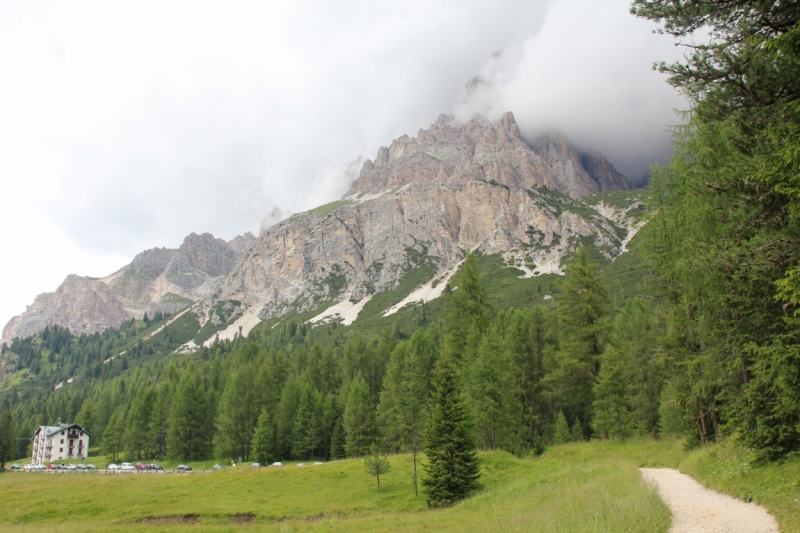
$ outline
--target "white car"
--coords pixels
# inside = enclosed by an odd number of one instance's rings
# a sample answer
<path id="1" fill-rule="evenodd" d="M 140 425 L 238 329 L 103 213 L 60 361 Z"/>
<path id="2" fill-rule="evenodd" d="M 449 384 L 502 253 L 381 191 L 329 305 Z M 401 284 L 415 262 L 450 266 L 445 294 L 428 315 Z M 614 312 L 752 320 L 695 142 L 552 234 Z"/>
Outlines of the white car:
<path id="1" fill-rule="evenodd" d="M 25 464 L 23 468 L 24 471 L 31 471 L 35 470 L 36 465 L 32 464 Z"/>
<path id="2" fill-rule="evenodd" d="M 112 464 L 107 465 L 106 469 L 111 471 L 120 470 L 121 470 L 121 467 L 119 465 L 115 464 L 112 463 Z"/>
<path id="3" fill-rule="evenodd" d="M 122 470 L 135 470 L 135 466 L 133 464 L 129 463 L 123 462 L 120 468 Z"/>

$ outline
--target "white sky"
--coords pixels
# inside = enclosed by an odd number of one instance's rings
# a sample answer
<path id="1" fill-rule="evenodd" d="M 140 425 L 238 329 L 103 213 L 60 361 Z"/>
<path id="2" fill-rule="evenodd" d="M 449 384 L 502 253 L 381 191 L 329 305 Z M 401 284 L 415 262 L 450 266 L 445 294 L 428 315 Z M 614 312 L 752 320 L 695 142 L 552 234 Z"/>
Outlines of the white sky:
<path id="1" fill-rule="evenodd" d="M 426 0 L 371 0 L 235 2 L 122 2 L 27 2 L 0 0 L 0 225 L 4 230 L 0 260 L 0 328 L 41 292 L 54 290 L 69 273 L 102 277 L 127 263 L 141 250 L 157 246 L 177 247 L 187 233 L 207 231 L 227 239 L 248 230 L 257 233 L 261 219 L 275 207 L 295 213 L 338 198 L 347 187 L 344 170 L 357 157 L 373 157 L 378 147 L 405 133 L 413 135 L 443 112 L 466 118 L 478 111 L 491 119 L 511 109 L 527 136 L 547 130 L 559 131 L 581 146 L 600 149 L 623 172 L 634 180 L 669 153 L 667 125 L 677 121 L 672 109 L 684 106 L 662 77 L 651 70 L 652 61 L 676 59 L 678 51 L 669 37 L 652 35 L 653 24 L 629 16 L 627 0 Z M 465 100 L 464 84 L 478 73 L 487 81 L 484 89 Z"/>

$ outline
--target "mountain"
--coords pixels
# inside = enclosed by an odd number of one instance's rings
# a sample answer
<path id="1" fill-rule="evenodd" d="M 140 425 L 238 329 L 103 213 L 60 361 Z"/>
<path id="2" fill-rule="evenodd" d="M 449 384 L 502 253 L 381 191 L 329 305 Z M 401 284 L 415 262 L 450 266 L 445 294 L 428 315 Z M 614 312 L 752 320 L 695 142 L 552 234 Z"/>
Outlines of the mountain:
<path id="1" fill-rule="evenodd" d="M 290 310 L 307 311 L 331 303 L 315 320 L 338 319 L 349 324 L 374 294 L 395 288 L 408 273 L 423 263 L 434 265 L 434 273 L 418 293 L 435 298 L 468 249 L 487 254 L 502 253 L 507 263 L 523 270 L 526 276 L 562 271 L 562 259 L 588 239 L 610 259 L 623 252 L 623 240 L 631 233 L 634 222 L 621 212 L 607 209 L 603 212 L 581 201 L 585 196 L 605 191 L 630 189 L 630 183 L 597 153 L 582 154 L 561 138 L 550 135 L 528 142 L 523 138 L 511 112 L 506 114 L 495 124 L 479 117 L 459 125 L 444 115 L 414 138 L 403 136 L 379 150 L 375 160 L 366 160 L 357 179 L 342 200 L 291 217 L 261 234 L 211 299 L 200 307 L 229 299 L 240 304 L 243 316 L 221 333 L 222 338 L 247 331 L 261 320 L 279 316 Z"/>
<path id="2" fill-rule="evenodd" d="M 55 292 L 40 294 L 23 314 L 15 317 L 5 326 L 0 342 L 6 343 L 15 337 L 25 337 L 40 331 L 50 324 L 68 327 L 73 333 L 91 333 L 117 327 L 130 318 L 140 318 L 146 313 L 174 313 L 211 294 L 213 281 L 227 275 L 255 238 L 251 233 L 238 236 L 228 243 L 207 233 L 200 235 L 193 233 L 186 237 L 178 249 L 155 248 L 139 253 L 130 264 L 110 275 L 100 279 L 69 275 Z"/>
<path id="3" fill-rule="evenodd" d="M 636 228 L 635 205 L 611 206 L 597 200 L 597 193 L 630 189 L 630 184 L 600 153 L 580 151 L 555 134 L 524 140 L 511 112 L 494 123 L 479 117 L 460 124 L 444 114 L 415 137 L 402 136 L 379 150 L 374 160 L 367 160 L 343 199 L 291 217 L 262 231 L 258 238 L 248 233 L 227 243 L 208 234 L 188 236 L 179 249 L 156 248 L 140 253 L 129 265 L 100 280 L 70 276 L 55 293 L 41 294 L 27 311 L 7 324 L 1 341 L 34 333 L 53 323 L 68 327 L 74 332 L 97 332 L 148 312 L 175 312 L 190 305 L 203 334 L 194 339 L 201 343 L 248 332 L 260 321 L 294 311 L 320 311 L 312 321 L 335 320 L 350 324 L 373 296 L 396 288 L 414 272 L 418 283 L 381 312 L 387 316 L 408 303 L 439 296 L 468 249 L 487 254 L 501 254 L 507 265 L 517 267 L 525 277 L 562 272 L 563 262 L 581 243 L 590 243 L 610 260 L 619 255 Z"/>

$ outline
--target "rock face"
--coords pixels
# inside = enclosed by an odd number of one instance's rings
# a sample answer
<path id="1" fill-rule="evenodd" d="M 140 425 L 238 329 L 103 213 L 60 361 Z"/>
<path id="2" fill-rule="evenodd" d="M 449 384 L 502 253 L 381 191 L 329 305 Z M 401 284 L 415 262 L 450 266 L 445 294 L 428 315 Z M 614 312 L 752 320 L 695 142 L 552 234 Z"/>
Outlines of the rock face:
<path id="1" fill-rule="evenodd" d="M 184 308 L 192 302 L 207 296 L 213 291 L 213 283 L 225 277 L 254 241 L 254 235 L 248 232 L 235 238 L 229 243 L 210 234 L 189 234 L 178 249 L 154 248 L 138 254 L 130 264 L 107 277 L 98 279 L 69 275 L 54 293 L 41 293 L 24 313 L 12 319 L 5 327 L 0 342 L 8 342 L 15 337 L 23 337 L 39 332 L 47 326 L 55 324 L 69 328 L 73 333 L 91 333 L 118 326 L 127 319 L 144 316 L 145 311 L 151 315 L 158 311 L 172 313 Z"/>
<path id="2" fill-rule="evenodd" d="M 546 136 L 530 141 L 524 140 L 510 112 L 494 124 L 478 117 L 461 125 L 444 115 L 414 138 L 403 136 L 379 150 L 374 161 L 367 160 L 343 200 L 263 227 L 259 237 L 247 234 L 227 243 L 208 234 L 188 236 L 179 249 L 152 249 L 138 255 L 131 264 L 102 280 L 70 277 L 56 293 L 40 295 L 28 311 L 10 322 L 3 332 L 3 340 L 34 333 L 49 324 L 73 325 L 80 331 L 96 331 L 119 324 L 124 319 L 157 310 L 175 311 L 192 299 L 199 317 L 210 316 L 220 303 L 231 302 L 241 316 L 220 333 L 221 338 L 239 331 L 246 333 L 261 319 L 282 315 L 290 309 L 311 310 L 328 301 L 359 309 L 372 294 L 394 288 L 406 273 L 421 262 L 433 263 L 439 277 L 452 270 L 463 258 L 464 249 L 501 255 L 526 276 L 562 271 L 561 260 L 583 242 L 590 240 L 611 259 L 622 252 L 632 227 L 613 210 L 596 209 L 581 201 L 585 196 L 612 189 L 630 189 L 630 184 L 598 153 L 582 153 L 557 136 Z"/>
<path id="3" fill-rule="evenodd" d="M 484 181 L 498 183 L 514 190 L 539 186 L 544 186 L 560 191 L 574 199 L 611 189 L 630 189 L 630 183 L 599 154 L 581 154 L 559 137 L 545 136 L 528 143 L 523 139 L 512 114 L 507 112 L 497 123 L 491 123 L 479 117 L 460 125 L 454 124 L 451 117 L 442 114 L 428 130 L 420 130 L 416 138 L 403 136 L 379 150 L 374 162 L 367 160 L 348 194 L 371 193 L 396 189 L 414 183 L 427 183 L 459 188 L 472 181 Z"/>
<path id="4" fill-rule="evenodd" d="M 625 229 L 617 222 L 579 201 L 586 195 L 611 189 L 630 189 L 630 184 L 599 154 L 582 155 L 560 138 L 548 136 L 529 144 L 523 139 L 510 112 L 494 125 L 479 118 L 458 126 L 442 115 L 428 130 L 421 130 L 416 138 L 404 136 L 378 151 L 374 162 L 368 159 L 344 199 L 333 210 L 320 209 L 297 215 L 268 229 L 259 237 L 212 298 L 237 300 L 261 318 L 278 316 L 290 309 L 309 309 L 327 297 L 355 301 L 394 287 L 412 262 L 424 255 L 436 263 L 441 274 L 463 259 L 463 250 L 478 250 L 487 254 L 499 253 L 528 275 L 561 271 L 561 259 L 589 237 L 611 258 L 622 252 Z"/>

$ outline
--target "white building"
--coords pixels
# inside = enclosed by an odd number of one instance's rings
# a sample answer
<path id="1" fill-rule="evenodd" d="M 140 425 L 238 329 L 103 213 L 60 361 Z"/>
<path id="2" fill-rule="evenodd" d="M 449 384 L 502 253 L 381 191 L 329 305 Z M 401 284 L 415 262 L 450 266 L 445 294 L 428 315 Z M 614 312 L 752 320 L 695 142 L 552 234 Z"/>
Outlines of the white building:
<path id="1" fill-rule="evenodd" d="M 86 458 L 88 453 L 90 433 L 77 424 L 60 424 L 56 426 L 40 426 L 33 437 L 32 464 L 38 464 L 73 458 Z"/>

